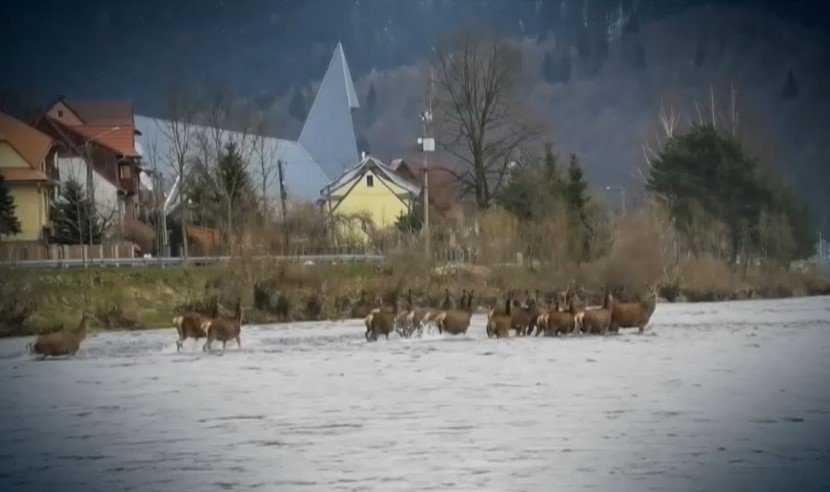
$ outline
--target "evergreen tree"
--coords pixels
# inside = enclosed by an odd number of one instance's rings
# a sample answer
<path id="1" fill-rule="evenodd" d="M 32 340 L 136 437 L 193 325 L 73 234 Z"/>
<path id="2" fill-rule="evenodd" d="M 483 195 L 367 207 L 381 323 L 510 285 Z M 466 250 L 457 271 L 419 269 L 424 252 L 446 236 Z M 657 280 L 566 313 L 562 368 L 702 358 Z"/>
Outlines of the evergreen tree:
<path id="1" fill-rule="evenodd" d="M 799 94 L 799 88 L 794 75 L 794 74 L 791 68 L 788 72 L 787 78 L 784 85 L 781 90 L 780 95 L 781 99 L 785 100 L 789 100 L 797 98 Z"/>
<path id="2" fill-rule="evenodd" d="M 21 232 L 21 225 L 15 214 L 16 205 L 10 191 L 6 185 L 4 178 L 0 175 L 0 237 L 16 234 Z"/>
<path id="3" fill-rule="evenodd" d="M 224 151 L 216 166 L 216 181 L 218 190 L 225 201 L 228 232 L 233 229 L 234 215 L 238 215 L 251 206 L 256 208 L 253 198 L 255 195 L 250 176 L 247 169 L 247 164 L 240 153 L 235 142 L 228 142 L 225 146 Z"/>
<path id="4" fill-rule="evenodd" d="M 81 184 L 74 180 L 69 180 L 62 185 L 53 213 L 54 235 L 51 241 L 62 244 L 89 244 L 90 219 L 91 215 L 92 238 L 93 244 L 100 243 L 103 237 L 108 222 L 99 217 L 94 206 L 91 206 Z"/>
<path id="5" fill-rule="evenodd" d="M 304 121 L 309 111 L 306 99 L 303 93 L 299 87 L 296 87 L 289 105 L 289 114 L 300 122 Z"/>
<path id="6" fill-rule="evenodd" d="M 754 250 L 765 249 L 788 256 L 787 261 L 811 254 L 815 233 L 805 207 L 798 201 L 794 192 L 776 176 L 763 176 L 757 160 L 746 154 L 739 141 L 729 134 L 720 132 L 710 125 L 696 125 L 684 134 L 677 135 L 668 141 L 650 169 L 646 188 L 665 199 L 678 230 L 692 240 L 696 234 L 695 223 L 701 209 L 703 214 L 723 224 L 729 235 L 731 259 L 733 263 L 742 255 Z M 770 248 L 764 246 L 764 239 L 759 231 L 790 231 L 794 246 Z"/>
<path id="7" fill-rule="evenodd" d="M 568 170 L 568 178 L 564 192 L 565 200 L 568 206 L 570 222 L 569 227 L 569 249 L 572 257 L 578 261 L 587 261 L 591 255 L 591 240 L 593 233 L 588 217 L 588 207 L 590 198 L 587 192 L 587 183 L 584 178 L 583 171 L 575 154 L 571 154 Z"/>

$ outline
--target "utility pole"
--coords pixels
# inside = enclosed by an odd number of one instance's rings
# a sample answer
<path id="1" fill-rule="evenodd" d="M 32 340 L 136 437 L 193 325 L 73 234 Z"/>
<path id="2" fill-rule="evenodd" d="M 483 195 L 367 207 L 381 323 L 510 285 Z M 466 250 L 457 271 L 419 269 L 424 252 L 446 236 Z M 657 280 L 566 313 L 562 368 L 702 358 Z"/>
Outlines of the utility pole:
<path id="1" fill-rule="evenodd" d="M 424 157 L 424 222 L 423 227 L 425 238 L 425 243 L 426 253 L 429 257 L 431 250 L 431 238 L 429 226 L 429 168 L 428 153 L 435 151 L 435 139 L 429 137 L 429 124 L 432 120 L 432 102 L 431 98 L 432 86 L 432 72 L 430 69 L 425 102 L 425 110 L 421 116 L 423 127 L 423 136 L 420 140 Z"/>
<path id="2" fill-rule="evenodd" d="M 278 175 L 280 191 L 281 213 L 283 224 L 286 220 L 286 192 L 284 175 L 283 166 L 283 161 L 278 159 Z"/>

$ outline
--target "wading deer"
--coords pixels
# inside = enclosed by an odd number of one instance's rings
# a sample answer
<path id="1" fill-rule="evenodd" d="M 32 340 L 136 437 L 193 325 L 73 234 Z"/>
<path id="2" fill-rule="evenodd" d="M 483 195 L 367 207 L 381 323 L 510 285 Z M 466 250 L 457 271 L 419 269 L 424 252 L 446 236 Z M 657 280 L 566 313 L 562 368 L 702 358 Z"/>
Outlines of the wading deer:
<path id="1" fill-rule="evenodd" d="M 488 314 L 488 321 L 486 327 L 486 331 L 489 338 L 494 336 L 498 338 L 508 337 L 512 324 L 511 308 L 512 300 L 511 296 L 508 294 L 505 301 L 505 306 L 504 313 L 498 313 L 495 306 L 493 306 Z"/>
<path id="2" fill-rule="evenodd" d="M 657 294 L 656 286 L 652 286 L 647 297 L 644 301 L 629 303 L 615 303 L 612 309 L 611 315 L 610 330 L 616 332 L 620 328 L 637 327 L 641 335 L 647 326 L 656 308 Z"/>
<path id="3" fill-rule="evenodd" d="M 385 335 L 385 338 L 388 339 L 395 326 L 395 321 L 397 317 L 398 305 L 397 298 L 391 307 L 382 305 L 382 299 L 378 296 L 377 301 L 378 307 L 372 310 L 365 319 L 366 330 L 365 337 L 367 341 L 376 341 L 380 335 Z"/>
<path id="4" fill-rule="evenodd" d="M 576 323 L 584 333 L 606 335 L 611 325 L 611 319 L 614 300 L 610 292 L 606 289 L 602 307 L 590 309 L 586 309 L 577 314 Z"/>
<path id="5" fill-rule="evenodd" d="M 215 318 L 202 322 L 202 328 L 206 334 L 207 340 L 203 347 L 204 351 L 209 352 L 211 349 L 212 342 L 217 340 L 222 342 L 222 351 L 224 352 L 227 342 L 234 339 L 241 350 L 241 342 L 240 338 L 243 315 L 243 310 L 241 306 L 241 299 L 236 303 L 235 318 L 231 319 L 223 318 Z"/>
<path id="6" fill-rule="evenodd" d="M 87 331 L 87 318 L 86 313 L 83 313 L 79 326 L 74 332 L 64 331 L 48 334 L 38 336 L 34 343 L 28 346 L 30 353 L 41 355 L 41 361 L 49 356 L 56 357 L 54 356 L 74 355 L 79 349 L 80 345 L 86 337 Z"/>
<path id="7" fill-rule="evenodd" d="M 178 334 L 178 338 L 176 342 L 177 347 L 177 351 L 181 351 L 184 341 L 189 338 L 198 339 L 207 337 L 207 335 L 202 326 L 204 321 L 203 317 L 199 314 L 194 312 L 187 312 L 173 318 L 173 323 L 176 328 Z"/>
<path id="8" fill-rule="evenodd" d="M 469 326 L 472 313 L 472 307 L 473 291 L 469 291 L 463 290 L 458 309 L 447 310 L 440 312 L 436 318 L 436 324 L 440 333 L 446 333 L 454 335 L 459 334 L 465 334 Z"/>
<path id="9" fill-rule="evenodd" d="M 560 293 L 557 298 L 553 309 L 544 314 L 540 321 L 539 326 L 536 331 L 537 337 L 542 331 L 547 336 L 557 336 L 561 334 L 569 334 L 575 331 L 576 323 L 575 319 L 578 312 L 575 296 Z"/>

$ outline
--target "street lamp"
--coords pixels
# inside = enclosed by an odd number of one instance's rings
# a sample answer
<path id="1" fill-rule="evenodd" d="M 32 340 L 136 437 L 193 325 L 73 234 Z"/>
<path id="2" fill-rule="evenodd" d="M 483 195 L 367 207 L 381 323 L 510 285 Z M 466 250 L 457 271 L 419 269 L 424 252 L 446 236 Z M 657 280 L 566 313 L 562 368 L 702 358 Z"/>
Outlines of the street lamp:
<path id="1" fill-rule="evenodd" d="M 610 186 L 605 186 L 605 190 L 610 192 L 611 191 L 619 191 L 621 196 L 621 207 L 622 215 L 626 215 L 627 212 L 626 207 L 626 203 L 625 188 L 617 186 L 612 186 L 608 185 Z"/>

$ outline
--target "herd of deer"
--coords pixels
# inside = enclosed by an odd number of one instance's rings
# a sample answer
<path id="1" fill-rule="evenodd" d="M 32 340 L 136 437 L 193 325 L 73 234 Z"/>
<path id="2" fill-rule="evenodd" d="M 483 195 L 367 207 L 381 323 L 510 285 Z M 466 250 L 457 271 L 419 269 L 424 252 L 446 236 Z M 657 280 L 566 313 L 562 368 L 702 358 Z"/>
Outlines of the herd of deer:
<path id="1" fill-rule="evenodd" d="M 604 334 L 617 331 L 621 328 L 636 327 L 642 334 L 656 307 L 656 291 L 653 287 L 645 301 L 624 303 L 616 301 L 607 290 L 601 307 L 584 308 L 573 288 L 550 297 L 545 308 L 540 308 L 538 301 L 539 293 L 534 298 L 526 294 L 521 302 L 510 293 L 505 297 L 504 308 L 493 304 L 487 312 L 486 332 L 489 337 L 508 337 L 512 331 L 516 336 L 537 335 L 555 336 L 570 334 Z M 394 331 L 405 339 L 433 325 L 441 333 L 454 335 L 467 333 L 473 312 L 473 291 L 463 290 L 457 306 L 452 308 L 449 291 L 445 291 L 445 300 L 438 308 L 420 307 L 414 305 L 410 289 L 407 298 L 407 309 L 399 310 L 397 301 L 386 307 L 378 297 L 378 307 L 371 310 L 365 319 L 367 341 L 376 341 L 381 335 L 387 338 Z M 234 318 L 219 317 L 216 307 L 210 318 L 194 312 L 186 312 L 172 319 L 178 333 L 177 351 L 181 350 L 186 339 L 207 339 L 202 350 L 210 352 L 213 341 L 221 341 L 223 352 L 228 341 L 235 341 L 241 349 L 240 337 L 243 315 L 242 302 L 237 302 Z M 29 351 L 42 357 L 72 355 L 78 351 L 87 333 L 87 314 L 83 313 L 79 326 L 74 332 L 64 331 L 38 336 L 34 343 L 28 345 Z"/>
<path id="2" fill-rule="evenodd" d="M 640 333 L 644 331 L 655 309 L 657 294 L 653 286 L 644 302 L 617 302 L 612 294 L 606 289 L 601 307 L 585 307 L 573 288 L 550 296 L 544 308 L 539 305 L 539 292 L 533 298 L 526 293 L 524 301 L 519 301 L 511 292 L 506 295 L 503 309 L 494 303 L 487 312 L 486 330 L 488 337 L 506 337 L 513 333 L 518 336 L 535 335 L 554 336 L 572 334 L 605 334 L 617 331 L 621 328 L 638 328 Z M 377 299 L 378 306 L 369 313 L 365 320 L 367 341 L 375 341 L 381 336 L 388 338 L 393 331 L 406 338 L 433 326 L 441 333 L 453 334 L 466 334 L 473 311 L 473 291 L 463 290 L 456 309 L 451 307 L 449 290 L 445 290 L 444 303 L 438 308 L 420 307 L 413 304 L 411 289 L 408 293 L 406 309 L 400 310 L 397 301 L 385 306 Z"/>

